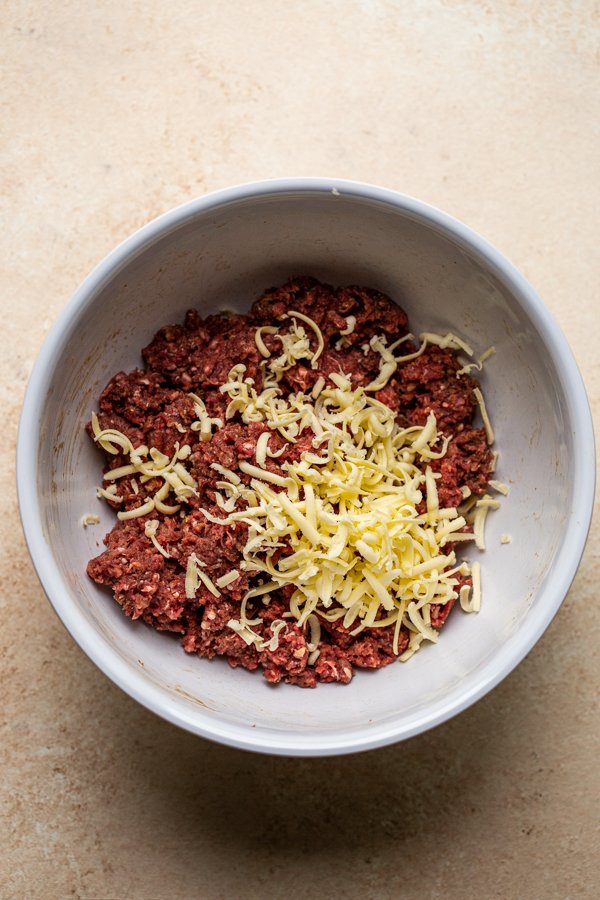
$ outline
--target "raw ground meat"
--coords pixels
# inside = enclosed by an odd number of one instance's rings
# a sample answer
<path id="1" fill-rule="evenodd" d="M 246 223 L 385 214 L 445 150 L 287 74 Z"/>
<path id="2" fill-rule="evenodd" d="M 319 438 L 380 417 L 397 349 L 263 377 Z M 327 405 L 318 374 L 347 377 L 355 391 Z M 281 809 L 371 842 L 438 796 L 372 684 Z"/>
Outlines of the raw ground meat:
<path id="1" fill-rule="evenodd" d="M 237 471 L 239 460 L 254 461 L 257 439 L 268 428 L 262 423 L 244 424 L 239 417 L 224 421 L 228 398 L 219 391 L 233 365 L 242 362 L 260 390 L 261 360 L 254 337 L 257 326 L 277 324 L 283 332 L 289 310 L 309 316 L 319 326 L 326 345 L 315 369 L 302 360 L 284 373 L 280 386 L 284 393 L 310 389 L 321 375 L 326 378 L 333 372 L 351 374 L 354 387 L 371 382 L 379 371 L 380 354 L 365 346 L 373 335 L 384 335 L 389 344 L 408 334 L 407 314 L 380 291 L 354 286 L 335 289 L 307 276 L 266 291 L 253 305 L 248 315 L 222 314 L 202 319 L 196 311 L 188 311 L 183 325 L 164 326 L 142 353 L 146 368 L 115 375 L 100 396 L 98 416 L 101 428 L 114 428 L 127 435 L 135 448 L 143 444 L 171 456 L 177 445 L 189 444 L 192 450 L 188 466 L 198 485 L 198 496 L 191 496 L 176 516 L 160 516 L 156 540 L 170 555 L 166 559 L 145 533 L 145 525 L 157 512 L 117 523 L 105 539 L 106 550 L 88 564 L 87 572 L 94 581 L 110 588 L 125 614 L 157 629 L 179 633 L 185 651 L 209 658 L 224 656 L 232 667 L 260 668 L 269 683 L 285 682 L 311 688 L 319 682 L 350 682 L 355 668 L 377 669 L 394 661 L 393 626 L 367 629 L 353 637 L 340 622 L 323 621 L 319 658 L 310 666 L 307 632 L 287 617 L 276 650 L 258 650 L 226 625 L 230 619 L 239 619 L 241 600 L 254 582 L 240 565 L 248 533 L 247 525 L 224 526 L 208 521 L 199 508 L 220 517 L 215 491 L 222 476 L 210 467 L 213 462 Z M 446 455 L 430 464 L 442 477 L 437 483 L 440 506 L 457 506 L 462 500 L 461 488 L 467 486 L 476 496 L 485 493 L 493 462 L 483 429 L 473 427 L 475 381 L 467 375 L 456 376 L 461 365 L 452 351 L 430 345 L 422 355 L 399 366 L 387 385 L 374 396 L 396 412 L 399 425 L 423 425 L 431 411 L 435 414 L 439 430 L 451 438 Z M 191 553 L 207 563 L 205 571 L 213 581 L 235 568 L 241 575 L 216 598 L 201 582 L 193 601 L 185 596 L 185 572 Z M 273 635 L 272 624 L 289 610 L 290 588 L 248 602 L 248 617 L 260 616 L 264 622 L 253 629 L 267 640 Z M 159 489 L 163 481 L 154 478 L 144 483 L 128 475 L 115 482 L 121 502 L 110 504 L 122 510 L 134 510 Z M 197 417 L 189 391 L 201 395 L 210 416 L 224 419 L 210 441 L 202 442 L 191 426 Z M 312 432 L 286 447 L 281 457 L 266 460 L 273 473 L 311 447 Z M 455 603 L 430 606 L 432 627 L 441 628 Z M 108 456 L 104 472 L 127 464 L 127 458 L 121 454 Z M 279 450 L 286 444 L 279 434 L 271 431 L 270 450 Z M 349 316 L 355 317 L 355 329 L 339 343 Z M 408 646 L 409 635 L 403 627 L 399 636 L 399 654 Z M 280 346 L 273 336 L 265 333 L 262 339 L 273 352 Z M 411 353 L 416 347 L 407 339 L 400 352 Z"/>

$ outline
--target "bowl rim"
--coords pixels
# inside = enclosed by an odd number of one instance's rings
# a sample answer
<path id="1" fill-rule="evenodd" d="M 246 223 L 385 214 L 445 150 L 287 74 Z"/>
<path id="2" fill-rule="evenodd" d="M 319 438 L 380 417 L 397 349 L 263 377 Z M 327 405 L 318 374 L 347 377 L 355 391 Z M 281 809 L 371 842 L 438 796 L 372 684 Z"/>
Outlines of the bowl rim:
<path id="1" fill-rule="evenodd" d="M 472 705 L 506 677 L 532 649 L 554 618 L 568 591 L 580 562 L 592 518 L 595 484 L 595 449 L 592 419 L 584 384 L 570 347 L 554 317 L 528 281 L 503 254 L 471 228 L 436 207 L 395 190 L 353 180 L 317 177 L 288 177 L 245 183 L 217 190 L 184 203 L 154 218 L 115 247 L 88 275 L 59 314 L 43 344 L 31 372 L 22 407 L 17 438 L 17 494 L 22 525 L 32 562 L 46 595 L 66 629 L 94 664 L 127 694 L 164 719 L 202 737 L 242 749 L 288 756 L 329 756 L 369 750 L 412 737 L 438 725 Z M 299 194 L 337 194 L 375 203 L 409 215 L 433 227 L 469 250 L 513 293 L 529 315 L 554 360 L 560 359 L 560 377 L 578 438 L 574 443 L 572 506 L 564 540 L 556 555 L 554 579 L 545 586 L 545 603 L 536 616 L 526 618 L 521 629 L 485 665 L 475 685 L 459 685 L 409 723 L 390 722 L 347 729 L 342 734 L 297 731 L 281 732 L 222 721 L 196 708 L 193 715 L 169 703 L 165 691 L 131 668 L 108 643 L 99 641 L 97 633 L 63 588 L 63 580 L 42 530 L 41 500 L 37 493 L 39 425 L 48 382 L 71 324 L 80 318 L 110 275 L 167 233 L 214 208 L 271 195 Z"/>

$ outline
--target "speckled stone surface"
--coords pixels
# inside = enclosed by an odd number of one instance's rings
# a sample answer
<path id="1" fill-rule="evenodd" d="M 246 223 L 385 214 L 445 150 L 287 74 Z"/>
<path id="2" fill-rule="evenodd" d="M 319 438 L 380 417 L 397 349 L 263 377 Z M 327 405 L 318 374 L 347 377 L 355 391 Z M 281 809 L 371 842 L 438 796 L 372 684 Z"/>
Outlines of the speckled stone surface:
<path id="1" fill-rule="evenodd" d="M 5 438 L 1 443 L 1 720 L 0 895 L 4 898 L 206 898 L 210 900 L 323 897 L 375 900 L 390 898 L 596 898 L 600 881 L 598 655 L 598 518 L 574 585 L 550 630 L 521 666 L 490 695 L 453 721 L 399 746 L 342 759 L 302 760 L 270 759 L 219 747 L 177 730 L 136 705 L 93 667 L 60 625 L 37 583 L 21 534 L 14 485 L 15 434 L 26 379 L 48 327 L 83 277 L 115 244 L 162 210 L 208 190 L 258 178 L 292 174 L 341 176 L 380 183 L 436 204 L 474 227 L 506 253 L 535 285 L 565 330 L 583 373 L 597 423 L 600 412 L 598 241 L 600 197 L 600 10 L 596 2 L 393 2 L 389 0 L 310 0 L 295 4 L 263 0 L 32 3 L 7 0 L 1 18 L 2 78 L 2 304 L 4 334 L 0 383 Z"/>

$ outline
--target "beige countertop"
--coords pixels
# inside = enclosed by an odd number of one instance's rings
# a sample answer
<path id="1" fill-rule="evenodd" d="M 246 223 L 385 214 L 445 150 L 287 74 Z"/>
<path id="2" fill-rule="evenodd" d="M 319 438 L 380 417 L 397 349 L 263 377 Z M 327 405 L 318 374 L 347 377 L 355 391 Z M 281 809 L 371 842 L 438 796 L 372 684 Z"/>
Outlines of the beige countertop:
<path id="1" fill-rule="evenodd" d="M 258 178 L 292 174 L 340 176 L 384 184 L 434 203 L 474 227 L 509 256 L 537 288 L 566 332 L 583 374 L 597 421 L 600 414 L 598 243 L 600 196 L 600 10 L 596 2 L 346 0 L 287 3 L 270 0 L 201 0 L 40 3 L 8 0 L 2 14 L 2 306 L 5 334 L 0 383 L 5 428 L 0 469 L 5 512 L 1 525 L 1 682 L 2 772 L 0 896 L 8 898 L 301 898 L 593 898 L 600 882 L 598 685 L 600 673 L 598 517 L 573 587 L 550 630 L 516 671 L 476 706 L 430 733 L 379 751 L 338 759 L 300 760 L 265 758 L 214 745 L 167 725 L 120 692 L 89 662 L 57 620 L 35 578 L 19 526 L 14 480 L 15 429 L 28 374 L 49 326 L 83 277 L 114 245 L 156 214 L 205 191 Z"/>

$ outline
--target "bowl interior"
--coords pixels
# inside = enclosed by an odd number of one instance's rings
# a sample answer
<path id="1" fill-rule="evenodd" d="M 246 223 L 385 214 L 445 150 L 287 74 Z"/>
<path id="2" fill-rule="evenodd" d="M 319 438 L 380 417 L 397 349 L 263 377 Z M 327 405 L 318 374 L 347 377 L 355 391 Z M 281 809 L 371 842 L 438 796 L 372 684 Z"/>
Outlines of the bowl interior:
<path id="1" fill-rule="evenodd" d="M 274 192 L 190 205 L 116 251 L 90 278 L 55 332 L 43 362 L 38 399 L 37 482 L 40 522 L 46 546 L 31 548 L 44 585 L 62 619 L 89 655 L 136 698 L 187 728 L 240 745 L 289 752 L 324 752 L 373 744 L 411 734 L 459 709 L 510 667 L 531 616 L 547 623 L 548 588 L 557 576 L 557 554 L 569 523 L 573 488 L 574 447 L 577 440 L 560 369 L 553 361 L 554 352 L 533 313 L 519 303 L 519 286 L 467 241 L 410 204 L 396 205 L 352 191 L 316 189 Z M 437 646 L 427 646 L 407 664 L 396 664 L 374 673 L 359 672 L 350 686 L 322 685 L 312 692 L 286 686 L 271 687 L 258 675 L 185 654 L 176 639 L 127 620 L 110 596 L 85 577 L 87 559 L 100 552 L 102 539 L 113 523 L 113 513 L 94 496 L 102 460 L 83 430 L 103 386 L 115 372 L 141 365 L 140 350 L 163 324 L 181 321 L 186 309 L 196 307 L 204 314 L 223 308 L 244 311 L 263 289 L 306 273 L 336 284 L 360 283 L 386 291 L 406 309 L 413 330 L 456 331 L 480 352 L 493 344 L 498 352 L 485 366 L 481 381 L 496 433 L 497 477 L 511 485 L 510 495 L 487 521 L 487 551 L 467 550 L 482 563 L 483 605 L 478 617 L 453 612 Z M 102 524 L 84 529 L 80 523 L 84 513 L 99 514 Z M 512 543 L 500 545 L 500 534 L 509 533 Z"/>

